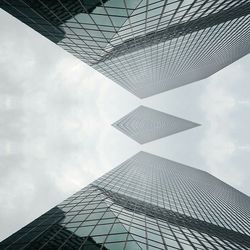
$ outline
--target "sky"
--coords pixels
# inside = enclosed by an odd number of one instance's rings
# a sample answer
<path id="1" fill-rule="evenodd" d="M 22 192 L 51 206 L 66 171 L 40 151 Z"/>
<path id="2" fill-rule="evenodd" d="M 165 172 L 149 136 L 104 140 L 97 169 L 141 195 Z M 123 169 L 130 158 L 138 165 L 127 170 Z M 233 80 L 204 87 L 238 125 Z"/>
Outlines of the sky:
<path id="1" fill-rule="evenodd" d="M 250 140 L 249 136 L 250 118 L 250 84 L 250 55 L 246 56 L 207 79 L 197 82 L 141 100 L 31 29 L 0 9 L 0 33 L 0 185 L 0 241 L 36 218 L 69 196 L 141 150 L 161 156 L 208 172 L 250 196 L 250 170 L 248 166 L 250 159 Z M 140 105 L 142 105 L 201 124 L 201 126 L 142 145 L 134 141 L 110 125 Z"/>

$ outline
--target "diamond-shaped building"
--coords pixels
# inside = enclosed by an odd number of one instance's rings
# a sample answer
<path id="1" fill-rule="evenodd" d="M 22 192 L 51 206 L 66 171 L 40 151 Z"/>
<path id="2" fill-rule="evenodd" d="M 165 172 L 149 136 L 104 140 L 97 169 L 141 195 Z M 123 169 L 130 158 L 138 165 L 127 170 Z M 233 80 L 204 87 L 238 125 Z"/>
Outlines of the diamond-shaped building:
<path id="1" fill-rule="evenodd" d="M 66 249 L 103 249 L 118 250 L 122 249 L 133 250 L 153 249 L 180 250 L 210 250 L 233 249 L 241 250 L 250 248 L 250 198 L 206 172 L 193 168 L 153 155 L 144 152 L 140 152 L 70 197 L 35 220 L 5 240 L 0 245 L 0 249 Z"/>
<path id="2" fill-rule="evenodd" d="M 140 106 L 111 125 L 115 126 L 114 127 L 129 137 L 141 144 L 149 142 L 168 136 L 199 126 L 199 124 L 168 114 L 158 111 L 144 106 Z"/>
<path id="3" fill-rule="evenodd" d="M 153 0 L 0 0 L 0 7 L 8 12 L 66 50 L 93 67 L 138 97 L 143 98 L 169 90 L 207 77 L 250 52 L 250 0 Z"/>

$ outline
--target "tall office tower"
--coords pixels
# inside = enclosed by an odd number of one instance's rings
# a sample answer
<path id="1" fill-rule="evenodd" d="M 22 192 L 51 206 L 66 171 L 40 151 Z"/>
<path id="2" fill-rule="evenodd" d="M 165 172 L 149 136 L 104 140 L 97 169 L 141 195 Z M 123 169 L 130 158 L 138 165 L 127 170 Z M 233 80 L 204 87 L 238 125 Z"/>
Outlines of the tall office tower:
<path id="1" fill-rule="evenodd" d="M 140 152 L 61 203 L 5 240 L 0 245 L 0 249 L 107 249 L 150 250 L 163 249 L 172 250 L 233 249 L 250 249 L 250 198 L 206 172 L 196 169 L 153 155 L 144 152 Z"/>
<path id="2" fill-rule="evenodd" d="M 250 0 L 0 0 L 0 6 L 8 12 L 77 57 L 90 65 L 138 97 L 143 98 L 193 82 L 207 77 L 250 52 Z"/>

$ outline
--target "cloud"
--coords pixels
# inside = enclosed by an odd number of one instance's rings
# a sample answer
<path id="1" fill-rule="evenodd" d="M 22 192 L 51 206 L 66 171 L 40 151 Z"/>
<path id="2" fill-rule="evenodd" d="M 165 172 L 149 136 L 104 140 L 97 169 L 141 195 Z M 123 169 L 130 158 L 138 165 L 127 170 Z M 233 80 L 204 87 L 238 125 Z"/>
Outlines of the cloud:
<path id="1" fill-rule="evenodd" d="M 8 29 L 1 30 L 2 38 L 0 42 L 1 49 L 0 54 L 0 71 L 1 79 L 0 86 L 1 100 L 2 104 L 0 110 L 0 167 L 1 172 L 0 201 L 2 205 L 0 209 L 0 238 L 2 239 L 44 212 L 101 175 L 103 171 L 102 165 L 96 145 L 100 138 L 103 127 L 107 126 L 107 122 L 100 112 L 96 101 L 102 93 L 103 88 L 109 88 L 104 77 L 89 67 L 16 20 L 6 14 L 2 13 L 0 19 L 8 23 Z M 20 36 L 20 29 L 25 35 Z"/>
<path id="2" fill-rule="evenodd" d="M 246 132 L 242 125 L 244 119 L 246 124 L 250 124 L 250 120 L 245 118 L 245 116 L 241 114 L 236 119 L 236 115 L 242 112 L 242 105 L 248 104 L 248 102 L 245 98 L 245 94 L 238 90 L 246 87 L 245 90 L 249 92 L 250 88 L 246 86 L 250 79 L 246 79 L 247 72 L 243 65 L 249 62 L 249 58 L 244 58 L 211 77 L 200 98 L 201 107 L 204 114 L 205 121 L 204 128 L 204 134 L 200 144 L 200 152 L 204 159 L 209 172 L 228 183 L 242 190 L 249 190 L 250 186 L 246 182 L 246 176 L 249 176 L 249 172 L 246 172 L 247 163 L 243 161 L 242 151 L 240 155 L 239 152 L 246 149 L 246 147 L 240 145 L 241 137 L 245 137 Z"/>

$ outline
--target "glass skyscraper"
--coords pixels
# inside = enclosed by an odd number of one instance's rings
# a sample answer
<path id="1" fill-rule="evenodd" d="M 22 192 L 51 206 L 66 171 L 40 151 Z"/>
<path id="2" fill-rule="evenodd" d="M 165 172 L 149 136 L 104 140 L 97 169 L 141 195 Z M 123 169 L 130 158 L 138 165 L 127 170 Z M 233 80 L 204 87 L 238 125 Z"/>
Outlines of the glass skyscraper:
<path id="1" fill-rule="evenodd" d="M 1 0 L 0 4 L 2 8 L 83 61 L 87 63 L 138 97 L 143 98 L 199 80 L 207 77 L 250 52 L 250 0 Z"/>
<path id="2" fill-rule="evenodd" d="M 163 249 L 172 250 L 177 249 L 182 250 L 201 249 L 250 249 L 250 198 L 206 172 L 183 165 L 145 152 L 140 152 L 61 203 L 5 240 L 0 245 L 0 249 L 85 249 L 111 249 L 150 250 Z"/>

